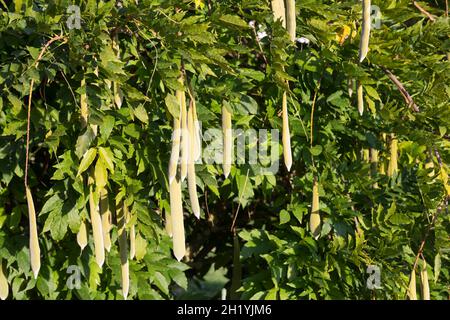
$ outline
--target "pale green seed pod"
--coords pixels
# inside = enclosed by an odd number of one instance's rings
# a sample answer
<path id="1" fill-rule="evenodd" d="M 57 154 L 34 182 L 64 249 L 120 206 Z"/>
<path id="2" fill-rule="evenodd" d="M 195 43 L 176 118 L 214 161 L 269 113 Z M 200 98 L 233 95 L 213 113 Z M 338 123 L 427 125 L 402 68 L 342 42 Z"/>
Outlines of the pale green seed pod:
<path id="1" fill-rule="evenodd" d="M 369 0 L 362 0 L 362 7 L 363 15 L 362 30 L 360 42 L 359 55 L 359 61 L 362 62 L 366 57 L 369 50 L 369 45 L 371 26 L 371 1 Z"/>
<path id="2" fill-rule="evenodd" d="M 184 221 L 182 203 L 181 181 L 176 177 L 170 186 L 170 204 L 171 212 L 172 228 L 173 250 L 175 257 L 179 262 L 183 258 L 186 252 L 185 241 Z"/>
<path id="3" fill-rule="evenodd" d="M 281 19 L 282 24 L 286 29 L 286 14 L 284 0 L 271 0 L 272 10 L 274 15 L 274 19 L 277 20 Z"/>
<path id="4" fill-rule="evenodd" d="M 286 0 L 286 23 L 288 32 L 290 36 L 291 41 L 295 42 L 296 38 L 296 15 L 295 0 Z"/>
<path id="5" fill-rule="evenodd" d="M 222 120 L 223 142 L 223 171 L 226 179 L 229 175 L 231 170 L 233 142 L 232 137 L 232 116 L 230 111 L 223 104 L 222 109 Z"/>
<path id="6" fill-rule="evenodd" d="M 38 239 L 38 235 L 36 217 L 35 209 L 31 191 L 27 185 L 26 188 L 26 195 L 28 207 L 29 219 L 29 225 L 30 233 L 29 237 L 30 255 L 30 262 L 34 277 L 36 279 L 40 269 L 41 264 L 40 257 L 40 249 Z"/>
<path id="7" fill-rule="evenodd" d="M 110 231 L 112 227 L 112 215 L 109 206 L 108 194 L 107 189 L 102 189 L 100 192 L 100 211 L 102 222 L 103 239 L 105 250 L 110 253 L 111 246 L 111 242 Z"/>
<path id="8" fill-rule="evenodd" d="M 118 234 L 119 248 L 119 252 L 121 263 L 121 277 L 122 295 L 126 301 L 129 291 L 129 287 L 130 283 L 129 276 L 128 246 L 127 238 L 126 225 L 126 221 L 128 213 L 128 210 L 126 206 L 122 201 L 117 208 L 117 214 Z"/>
<path id="9" fill-rule="evenodd" d="M 3 261 L 1 257 L 0 260 L 0 300 L 6 300 L 8 296 L 9 292 L 9 286 L 7 278 L 6 269 L 3 264 Z"/>
<path id="10" fill-rule="evenodd" d="M 361 116 L 362 116 L 364 112 L 364 96 L 363 87 L 362 85 L 358 80 L 357 85 L 357 93 L 358 111 Z"/>
<path id="11" fill-rule="evenodd" d="M 188 172 L 188 184 L 189 194 L 192 210 L 194 214 L 197 218 L 200 218 L 200 209 L 197 191 L 196 181 L 195 162 L 195 148 L 191 148 L 189 153 Z M 190 142 L 191 140 L 195 146 L 195 132 L 194 115 L 194 111 L 192 103 L 188 111 L 188 129 L 190 137 Z"/>
<path id="12" fill-rule="evenodd" d="M 398 171 L 398 141 L 394 134 L 391 134 L 390 143 L 390 157 L 388 169 L 388 176 L 391 177 L 395 175 Z"/>
<path id="13" fill-rule="evenodd" d="M 98 205 L 94 197 L 94 194 L 92 177 L 89 177 L 89 205 L 90 211 L 91 225 L 93 233 L 94 245 L 95 259 L 99 267 L 102 268 L 103 264 L 105 260 L 105 254 L 103 238 L 102 221 L 99 211 Z"/>
<path id="14" fill-rule="evenodd" d="M 315 178 L 314 180 L 313 189 L 312 208 L 310 218 L 310 230 L 313 236 L 316 240 L 319 238 L 321 230 L 321 220 L 319 210 L 319 185 L 317 179 Z"/>
<path id="15" fill-rule="evenodd" d="M 416 278 L 416 274 L 414 268 L 411 273 L 409 286 L 408 289 L 408 295 L 410 300 L 417 300 L 417 295 Z"/>
<path id="16" fill-rule="evenodd" d="M 422 291 L 422 299 L 425 300 L 430 300 L 430 294 L 429 281 L 428 277 L 427 264 L 425 260 L 424 259 L 423 264 L 421 271 L 421 275 Z"/>
<path id="17" fill-rule="evenodd" d="M 189 157 L 190 151 L 191 153 L 190 147 L 189 134 L 187 122 L 187 112 L 185 92 L 183 91 L 181 94 L 181 161 L 180 168 L 181 182 L 183 182 L 187 176 L 187 172 Z"/>
<path id="18" fill-rule="evenodd" d="M 88 242 L 87 226 L 85 221 L 84 218 L 81 222 L 79 230 L 77 234 L 77 242 L 81 249 L 81 251 L 85 248 Z"/>
<path id="19" fill-rule="evenodd" d="M 287 104 L 287 93 L 285 92 L 283 93 L 282 106 L 282 136 L 283 148 L 284 162 L 286 167 L 289 172 L 290 170 L 293 162 L 292 158 L 291 141 L 289 124 L 289 120 Z"/>
<path id="20" fill-rule="evenodd" d="M 169 163 L 169 185 L 172 183 L 176 176 L 177 172 L 178 163 L 180 154 L 181 129 L 180 124 L 181 126 L 181 107 L 180 109 L 180 114 L 179 118 L 174 118 L 173 123 L 172 144 L 171 155 Z"/>

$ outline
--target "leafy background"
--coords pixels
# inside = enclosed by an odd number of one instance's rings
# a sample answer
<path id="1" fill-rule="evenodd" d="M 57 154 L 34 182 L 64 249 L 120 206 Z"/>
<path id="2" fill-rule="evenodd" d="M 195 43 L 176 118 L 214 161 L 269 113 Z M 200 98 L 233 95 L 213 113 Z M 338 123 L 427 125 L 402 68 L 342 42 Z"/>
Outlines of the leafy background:
<path id="1" fill-rule="evenodd" d="M 341 46 L 337 38 L 345 26 L 360 29 L 361 4 L 357 1 L 297 0 L 297 34 L 310 40 L 310 44 L 292 44 L 285 30 L 273 18 L 269 1 L 249 0 L 200 1 L 176 0 L 104 1 L 0 1 L 0 257 L 4 259 L 11 288 L 10 299 L 121 299 L 117 228 L 113 228 L 113 245 L 102 271 L 95 265 L 92 242 L 82 253 L 75 240 L 81 219 L 87 217 L 88 188 L 77 175 L 82 154 L 89 148 L 103 147 L 114 161 L 114 173 L 109 174 L 108 191 L 118 201 L 124 198 L 137 222 L 137 258 L 130 263 L 131 299 L 219 299 L 224 287 L 228 298 L 255 299 L 405 299 L 409 278 L 418 249 L 427 230 L 431 229 L 422 254 L 428 263 L 432 299 L 448 299 L 450 287 L 449 263 L 450 229 L 443 172 L 450 161 L 450 71 L 450 27 L 444 1 L 420 1 L 420 5 L 436 17 L 432 22 L 407 0 L 372 1 L 382 9 L 382 26 L 372 32 L 369 56 L 363 64 L 357 64 L 359 32 L 353 33 Z M 281 165 L 278 174 L 261 176 L 248 165 L 233 166 L 230 177 L 224 180 L 219 165 L 196 165 L 202 216 L 198 222 L 192 215 L 188 200 L 184 204 L 188 254 L 181 263 L 172 258 L 171 241 L 164 229 L 163 213 L 169 209 L 167 171 L 171 134 L 170 97 L 180 86 L 177 80 L 182 61 L 196 98 L 198 112 L 204 128 L 220 128 L 222 104 L 232 106 L 234 128 L 281 128 L 281 95 L 289 79 L 289 106 L 294 164 L 290 174 Z M 29 181 L 37 209 L 42 265 L 38 279 L 33 279 L 29 260 L 27 210 L 23 185 L 28 92 L 31 78 L 35 80 L 32 99 Z M 377 148 L 383 162 L 389 150 L 381 135 L 395 133 L 399 139 L 400 173 L 393 179 L 381 174 L 371 176 L 371 165 L 364 158 L 361 149 Z M 314 240 L 308 230 L 313 177 L 319 176 L 323 226 L 320 240 Z M 91 124 L 98 125 L 98 136 L 80 126 L 80 98 L 83 76 L 86 80 Z M 359 79 L 365 88 L 366 113 L 359 117 L 354 96 L 347 93 L 347 78 Z M 382 68 L 390 69 L 402 82 L 420 108 L 419 114 L 411 111 Z M 68 266 L 77 264 L 82 270 L 81 288 L 70 290 L 66 284 Z M 381 267 L 381 289 L 369 290 L 366 285 L 368 264 Z M 82 28 L 69 30 L 66 25 L 70 3 L 81 7 Z M 52 43 L 35 69 L 34 64 L 43 45 L 55 34 L 63 34 L 68 41 Z M 122 109 L 115 108 L 110 81 L 118 83 L 125 94 Z M 428 150 L 438 151 L 443 165 L 434 157 L 435 175 L 425 168 Z M 121 57 L 113 52 L 111 39 L 117 34 Z M 258 41 L 257 30 L 265 30 L 268 36 Z M 255 19 L 256 30 L 247 24 Z"/>

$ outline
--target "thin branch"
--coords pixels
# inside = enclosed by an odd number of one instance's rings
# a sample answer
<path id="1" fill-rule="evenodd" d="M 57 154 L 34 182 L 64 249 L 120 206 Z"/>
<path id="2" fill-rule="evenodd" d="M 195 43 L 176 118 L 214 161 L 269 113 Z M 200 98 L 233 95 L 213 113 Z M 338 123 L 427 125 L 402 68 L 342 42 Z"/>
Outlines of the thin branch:
<path id="1" fill-rule="evenodd" d="M 393 73 L 387 69 L 383 67 L 382 68 L 382 69 L 393 83 L 395 84 L 404 98 L 408 106 L 415 112 L 420 112 L 420 110 L 409 93 L 407 91 L 403 85 Z"/>
<path id="2" fill-rule="evenodd" d="M 432 22 L 435 22 L 436 20 L 434 16 L 427 11 L 422 7 L 419 5 L 417 1 L 413 1 L 414 6 L 423 14 L 427 16 Z"/>
<path id="3" fill-rule="evenodd" d="M 28 99 L 27 114 L 27 120 L 26 143 L 26 151 L 25 168 L 24 181 L 25 187 L 28 187 L 28 174 L 29 152 L 30 130 L 30 125 L 32 98 L 33 89 L 34 83 L 34 78 L 30 82 L 30 86 Z M 46 51 L 49 46 L 54 42 L 59 40 L 64 39 L 64 42 L 68 40 L 62 35 L 58 35 L 51 38 L 43 47 L 35 62 L 33 63 L 34 67 L 38 67 L 39 63 Z"/>

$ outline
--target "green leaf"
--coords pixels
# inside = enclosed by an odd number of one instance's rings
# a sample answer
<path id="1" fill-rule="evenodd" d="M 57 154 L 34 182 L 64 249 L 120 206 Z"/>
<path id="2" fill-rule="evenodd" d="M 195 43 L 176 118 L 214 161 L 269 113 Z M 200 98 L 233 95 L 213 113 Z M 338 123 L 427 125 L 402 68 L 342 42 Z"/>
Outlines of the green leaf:
<path id="1" fill-rule="evenodd" d="M 98 150 L 99 156 L 104 162 L 108 170 L 110 170 L 111 173 L 114 173 L 114 161 L 113 163 L 114 156 L 110 149 L 111 148 L 107 148 L 99 147 Z"/>
<path id="2" fill-rule="evenodd" d="M 143 105 L 139 105 L 138 107 L 134 109 L 134 113 L 137 118 L 142 122 L 146 124 L 148 124 L 149 120 L 149 118 L 146 110 Z"/>
<path id="3" fill-rule="evenodd" d="M 285 210 L 281 210 L 280 213 L 280 224 L 284 224 L 290 221 L 290 216 L 289 212 Z"/>
<path id="4" fill-rule="evenodd" d="M 440 274 L 441 268 L 441 257 L 440 253 L 437 253 L 434 260 L 434 282 L 437 283 Z"/>
<path id="5" fill-rule="evenodd" d="M 227 14 L 220 16 L 219 20 L 224 23 L 228 24 L 242 28 L 249 28 L 249 26 L 246 21 L 241 18 L 238 16 L 236 15 Z"/>
<path id="6" fill-rule="evenodd" d="M 78 169 L 77 176 L 81 175 L 82 173 L 88 169 L 94 160 L 97 154 L 97 149 L 93 148 L 91 148 L 85 153 L 82 159 Z"/>
<path id="7" fill-rule="evenodd" d="M 174 95 L 170 94 L 168 94 L 165 99 L 165 103 L 166 105 L 168 110 L 173 117 L 178 119 L 180 116 L 180 107 L 179 103 L 177 99 Z"/>

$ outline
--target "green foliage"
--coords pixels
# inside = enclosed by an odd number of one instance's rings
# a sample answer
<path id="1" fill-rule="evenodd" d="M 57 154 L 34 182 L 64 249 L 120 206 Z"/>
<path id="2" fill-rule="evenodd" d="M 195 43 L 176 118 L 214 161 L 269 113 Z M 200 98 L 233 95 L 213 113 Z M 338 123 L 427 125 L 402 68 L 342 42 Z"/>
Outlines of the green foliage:
<path id="1" fill-rule="evenodd" d="M 130 299 L 218 298 L 223 287 L 231 291 L 231 279 L 240 264 L 233 264 L 233 219 L 241 243 L 242 287 L 236 292 L 243 299 L 405 299 L 410 274 L 421 242 L 431 226 L 422 254 L 430 267 L 431 299 L 449 299 L 450 217 L 444 200 L 450 188 L 442 172 L 450 165 L 450 62 L 450 25 L 442 1 L 419 2 L 437 18 L 433 23 L 408 1 L 373 1 L 383 15 L 381 28 L 372 30 L 369 55 L 362 65 L 357 63 L 359 33 L 355 32 L 341 46 L 336 38 L 344 26 L 360 26 L 361 5 L 354 1 L 297 1 L 297 35 L 309 39 L 310 44 L 292 44 L 280 22 L 274 22 L 269 1 L 251 0 L 236 1 L 144 0 L 123 0 L 120 8 L 112 1 L 74 1 L 81 6 L 81 29 L 67 28 L 67 8 L 73 1 L 21 1 L 0 5 L 0 258 L 6 259 L 7 275 L 13 299 L 121 299 L 120 266 L 116 226 L 112 231 L 113 246 L 101 271 L 95 263 L 92 237 L 82 253 L 75 238 L 83 218 L 89 220 L 87 173 L 92 169 L 99 175 L 106 175 L 111 207 L 124 200 L 136 222 L 136 260 L 130 260 Z M 186 70 L 187 82 L 195 94 L 199 119 L 205 128 L 220 128 L 222 104 L 233 112 L 233 128 L 281 128 L 281 95 L 287 89 L 294 163 L 290 174 L 282 166 L 276 175 L 260 175 L 250 164 L 233 165 L 229 179 L 223 179 L 220 165 L 196 165 L 202 220 L 195 220 L 185 200 L 185 224 L 189 254 L 182 264 L 171 257 L 171 240 L 164 230 L 163 213 L 169 210 L 167 167 L 170 155 L 172 117 L 179 114 L 174 90 L 187 90 L 178 80 L 180 69 Z M 38 280 L 33 279 L 29 260 L 27 210 L 24 185 L 27 106 L 31 80 L 34 80 L 31 112 L 29 184 L 33 193 L 37 213 L 42 265 Z M 388 147 L 382 135 L 393 133 L 399 138 L 399 174 L 391 179 L 382 173 L 372 174 L 371 165 L 364 160 L 360 150 L 374 148 L 380 151 L 380 164 L 389 158 Z M 319 178 L 320 208 L 323 223 L 320 240 L 312 239 L 308 226 L 314 176 Z M 367 111 L 359 117 L 355 96 L 348 95 L 348 78 L 362 82 Z M 421 110 L 414 114 L 384 70 L 390 70 L 403 84 Z M 366 285 L 368 264 L 381 267 L 381 289 L 369 290 Z M 81 289 L 69 289 L 67 268 L 72 265 L 81 267 Z M 80 122 L 80 95 L 86 94 L 90 114 L 86 128 Z M 57 33 L 66 38 L 51 44 L 35 67 L 44 44 Z M 122 89 L 124 103 L 117 109 L 113 83 Z M 435 174 L 424 166 L 432 150 Z M 121 52 L 117 55 L 112 40 L 116 35 Z M 269 36 L 259 40 L 256 31 L 265 30 Z M 256 30 L 248 24 L 255 19 Z"/>

